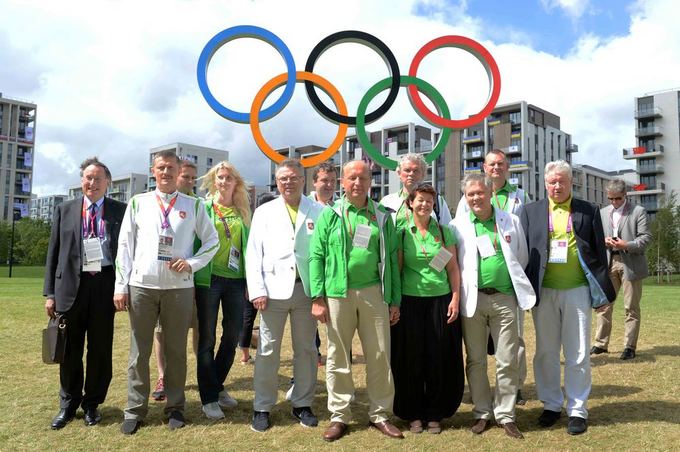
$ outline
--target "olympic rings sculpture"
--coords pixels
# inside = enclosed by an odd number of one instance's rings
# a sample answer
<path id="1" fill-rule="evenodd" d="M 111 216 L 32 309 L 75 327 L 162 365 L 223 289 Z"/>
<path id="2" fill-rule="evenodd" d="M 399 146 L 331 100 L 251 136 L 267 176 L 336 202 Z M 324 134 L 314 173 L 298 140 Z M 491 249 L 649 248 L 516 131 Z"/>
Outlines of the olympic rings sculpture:
<path id="1" fill-rule="evenodd" d="M 444 149 L 453 129 L 468 128 L 480 122 L 493 111 L 500 95 L 501 83 L 500 72 L 494 58 L 481 44 L 467 37 L 454 35 L 442 36 L 427 43 L 414 56 L 407 76 L 401 75 L 397 61 L 391 50 L 378 38 L 362 31 L 348 30 L 337 32 L 326 37 L 315 46 L 308 57 L 304 71 L 297 71 L 291 52 L 280 38 L 266 29 L 250 25 L 240 25 L 223 30 L 213 37 L 202 50 L 197 67 L 197 76 L 199 88 L 208 105 L 218 114 L 229 121 L 249 124 L 256 144 L 267 157 L 277 163 L 285 159 L 267 143 L 260 130 L 260 123 L 273 118 L 283 110 L 292 97 L 297 83 L 304 82 L 307 96 L 315 110 L 326 119 L 338 125 L 338 131 L 334 140 L 322 153 L 300 160 L 304 167 L 315 166 L 332 157 L 340 149 L 349 126 L 355 126 L 358 139 L 364 150 L 373 161 L 386 168 L 393 170 L 399 165 L 396 161 L 385 156 L 371 143 L 365 128 L 367 124 L 377 121 L 390 109 L 396 99 L 400 87 L 406 87 L 410 103 L 421 118 L 442 130 L 438 142 L 425 158 L 427 163 L 434 161 Z M 238 112 L 223 105 L 212 95 L 207 82 L 207 72 L 212 57 L 226 43 L 241 38 L 254 38 L 270 44 L 284 59 L 287 71 L 269 80 L 257 93 L 248 112 Z M 485 67 L 489 81 L 489 96 L 483 109 L 466 119 L 451 119 L 449 109 L 443 97 L 432 85 L 417 77 L 417 72 L 421 62 L 428 54 L 443 47 L 453 47 L 469 52 Z M 336 45 L 348 42 L 353 42 L 367 46 L 379 54 L 386 64 L 390 76 L 374 84 L 362 98 L 355 116 L 349 116 L 345 102 L 337 88 L 326 79 L 313 73 L 314 65 L 324 52 Z M 377 94 L 389 88 L 388 94 L 384 102 L 372 112 L 366 112 L 369 103 Z M 275 89 L 286 85 L 278 99 L 269 107 L 262 109 L 264 101 Z M 322 102 L 316 91 L 317 85 L 331 98 L 337 111 L 333 111 Z M 422 100 L 421 92 L 434 103 L 437 113 L 431 111 Z"/>

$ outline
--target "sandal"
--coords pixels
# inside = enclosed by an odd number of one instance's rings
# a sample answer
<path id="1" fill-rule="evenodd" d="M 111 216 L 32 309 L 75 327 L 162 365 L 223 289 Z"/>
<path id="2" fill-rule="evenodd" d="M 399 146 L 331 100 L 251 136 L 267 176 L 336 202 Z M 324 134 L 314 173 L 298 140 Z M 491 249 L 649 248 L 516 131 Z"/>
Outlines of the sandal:
<path id="1" fill-rule="evenodd" d="M 422 421 L 418 420 L 415 420 L 409 423 L 409 431 L 415 434 L 424 432 L 423 431 L 423 426 Z"/>
<path id="2" fill-rule="evenodd" d="M 427 432 L 431 434 L 440 434 L 442 429 L 441 428 L 441 424 L 438 422 L 432 421 L 427 423 Z"/>

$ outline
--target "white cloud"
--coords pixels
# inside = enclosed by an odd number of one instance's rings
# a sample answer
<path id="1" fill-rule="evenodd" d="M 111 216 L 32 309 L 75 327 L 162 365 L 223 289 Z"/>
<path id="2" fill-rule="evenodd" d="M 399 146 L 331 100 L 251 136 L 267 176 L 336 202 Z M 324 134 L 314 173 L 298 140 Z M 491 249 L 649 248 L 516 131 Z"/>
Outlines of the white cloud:
<path id="1" fill-rule="evenodd" d="M 590 0 L 540 0 L 543 7 L 548 11 L 555 9 L 558 9 L 565 13 L 572 21 L 576 21 L 582 17 L 588 10 L 590 6 Z"/>
<path id="2" fill-rule="evenodd" d="M 303 70 L 308 53 L 317 42 L 330 33 L 345 29 L 363 30 L 379 37 L 393 50 L 405 74 L 416 51 L 429 40 L 442 35 L 461 34 L 480 40 L 496 58 L 503 76 L 501 103 L 524 100 L 562 116 L 562 129 L 572 134 L 580 149 L 577 161 L 609 169 L 630 166 L 620 158 L 620 149 L 634 145 L 633 96 L 678 85 L 680 32 L 675 23 L 676 3 L 672 0 L 649 1 L 635 5 L 629 34 L 604 41 L 591 35 L 583 35 L 571 52 L 561 57 L 534 50 L 531 45 L 532 30 L 516 30 L 512 42 L 481 33 L 482 18 L 467 16 L 465 1 L 453 4 L 437 1 L 348 1 L 331 12 L 310 1 L 109 2 L 105 0 L 54 2 L 0 0 L 4 21 L 0 41 L 0 61 L 13 63 L 0 65 L 0 91 L 10 96 L 33 99 L 38 105 L 38 116 L 34 189 L 44 195 L 78 182 L 77 163 L 96 153 L 117 173 L 145 170 L 149 148 L 178 141 L 230 150 L 230 157 L 250 180 L 264 183 L 269 161 L 256 149 L 248 126 L 225 121 L 210 109 L 197 90 L 195 67 L 201 48 L 218 31 L 238 24 L 255 24 L 271 30 L 284 40 L 293 53 L 298 70 Z M 232 108 L 246 111 L 262 83 L 286 69 L 279 55 L 266 44 L 246 39 L 227 44 L 216 54 L 208 76 L 216 97 Z M 487 93 L 486 75 L 477 61 L 460 50 L 441 49 L 425 58 L 418 74 L 443 93 L 454 116 L 463 117 L 480 110 Z M 337 86 L 353 113 L 367 88 L 388 74 L 381 59 L 372 51 L 359 45 L 346 44 L 330 49 L 318 62 L 314 70 Z M 299 83 L 292 101 L 281 114 L 261 126 L 272 147 L 329 143 L 337 130 L 314 112 Z M 424 123 L 412 109 L 402 89 L 395 107 L 374 127 L 409 121 Z M 549 2 L 546 7 L 560 7 L 574 18 L 582 13 L 588 2 Z M 275 91 L 268 102 L 280 95 Z"/>

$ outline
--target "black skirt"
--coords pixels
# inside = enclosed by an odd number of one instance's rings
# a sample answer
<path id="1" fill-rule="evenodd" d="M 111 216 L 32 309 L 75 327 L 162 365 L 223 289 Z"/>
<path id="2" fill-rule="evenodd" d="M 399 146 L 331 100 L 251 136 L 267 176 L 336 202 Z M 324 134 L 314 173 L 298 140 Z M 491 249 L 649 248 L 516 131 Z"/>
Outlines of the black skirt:
<path id="1" fill-rule="evenodd" d="M 451 294 L 435 297 L 426 297 L 402 296 L 399 322 L 391 328 L 391 365 L 395 385 L 394 414 L 404 420 L 439 421 L 454 414 L 460 405 L 464 389 L 464 371 L 462 351 L 462 333 L 460 316 L 451 324 L 446 323 L 448 305 L 451 299 Z"/>

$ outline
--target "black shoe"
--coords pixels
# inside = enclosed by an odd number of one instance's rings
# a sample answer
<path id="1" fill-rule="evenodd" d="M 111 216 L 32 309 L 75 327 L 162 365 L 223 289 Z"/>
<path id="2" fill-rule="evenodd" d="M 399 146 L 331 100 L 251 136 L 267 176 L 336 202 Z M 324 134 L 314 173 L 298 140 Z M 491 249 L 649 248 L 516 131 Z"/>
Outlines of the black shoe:
<path id="1" fill-rule="evenodd" d="M 261 412 L 255 411 L 253 417 L 251 425 L 251 430 L 262 433 L 263 432 L 270 428 L 269 412 Z"/>
<path id="2" fill-rule="evenodd" d="M 607 349 L 596 346 L 593 346 L 590 351 L 590 354 L 593 355 L 597 355 L 605 353 L 609 353 Z"/>
<path id="3" fill-rule="evenodd" d="M 102 419 L 102 414 L 98 411 L 96 407 L 92 407 L 85 410 L 84 422 L 86 426 L 93 426 L 98 424 Z"/>
<path id="4" fill-rule="evenodd" d="M 171 430 L 182 428 L 185 426 L 186 422 L 182 412 L 178 411 L 172 411 L 169 416 L 168 424 L 168 428 Z"/>
<path id="5" fill-rule="evenodd" d="M 75 416 L 75 412 L 68 409 L 61 409 L 57 415 L 52 419 L 51 427 L 53 430 L 57 430 L 61 429 L 67 425 Z"/>
<path id="6" fill-rule="evenodd" d="M 516 401 L 516 405 L 518 405 L 522 406 L 526 404 L 526 400 L 522 395 L 521 391 L 519 389 L 517 392 Z"/>
<path id="7" fill-rule="evenodd" d="M 297 408 L 293 408 L 292 412 L 293 416 L 299 420 L 301 425 L 307 427 L 314 427 L 318 426 L 318 420 L 316 416 L 312 412 L 310 407 L 299 407 Z"/>
<path id="8" fill-rule="evenodd" d="M 623 352 L 620 357 L 621 360 L 629 360 L 635 358 L 636 355 L 634 350 L 630 348 L 625 348 Z"/>
<path id="9" fill-rule="evenodd" d="M 121 432 L 126 435 L 131 435 L 135 434 L 141 425 L 141 421 L 134 419 L 125 419 L 121 425 Z"/>
<path id="10" fill-rule="evenodd" d="M 543 427 L 551 427 L 559 420 L 561 416 L 561 412 L 559 412 L 548 410 L 544 410 L 538 419 L 539 425 Z"/>
<path id="11" fill-rule="evenodd" d="M 584 433 L 587 429 L 587 423 L 586 419 L 579 417 L 569 417 L 569 420 L 567 429 L 567 433 L 571 435 L 578 435 Z"/>

